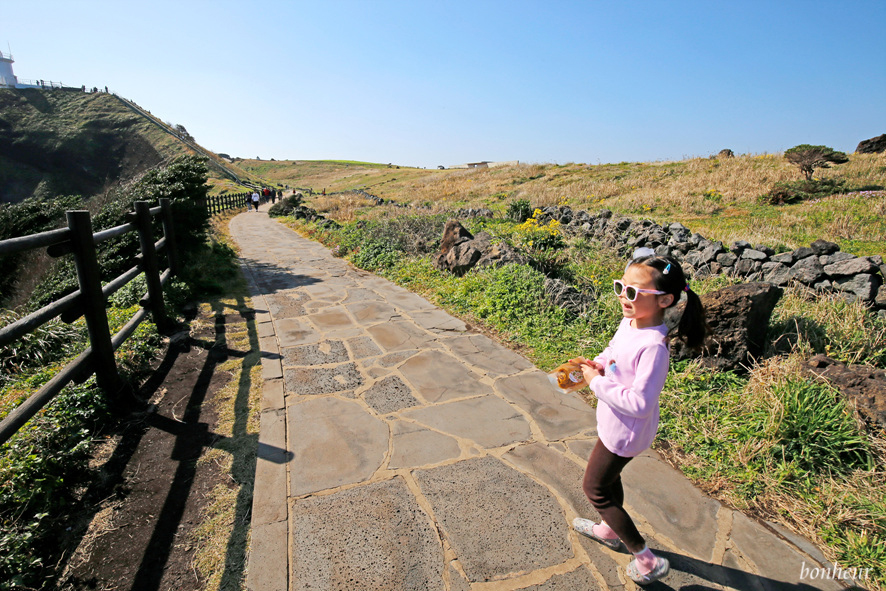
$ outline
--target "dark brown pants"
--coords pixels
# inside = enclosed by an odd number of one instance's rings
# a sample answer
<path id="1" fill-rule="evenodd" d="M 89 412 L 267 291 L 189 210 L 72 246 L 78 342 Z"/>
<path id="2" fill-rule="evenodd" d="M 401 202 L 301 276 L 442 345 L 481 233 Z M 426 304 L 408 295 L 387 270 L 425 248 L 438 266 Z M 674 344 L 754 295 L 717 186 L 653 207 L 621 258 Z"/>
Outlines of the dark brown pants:
<path id="1" fill-rule="evenodd" d="M 645 545 L 644 539 L 623 507 L 624 499 L 624 492 L 621 479 L 621 472 L 632 458 L 619 456 L 611 452 L 598 440 L 590 457 L 583 480 L 583 489 L 588 499 L 603 519 L 619 537 L 631 553 L 639 552 Z"/>

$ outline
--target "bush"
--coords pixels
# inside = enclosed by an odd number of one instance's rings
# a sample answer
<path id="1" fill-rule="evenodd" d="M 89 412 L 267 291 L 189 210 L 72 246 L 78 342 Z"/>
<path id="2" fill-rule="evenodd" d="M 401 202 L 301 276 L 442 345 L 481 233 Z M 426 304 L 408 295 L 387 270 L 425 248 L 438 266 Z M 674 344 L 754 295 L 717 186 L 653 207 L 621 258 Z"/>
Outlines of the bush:
<path id="1" fill-rule="evenodd" d="M 108 302 L 112 305 L 118 308 L 128 308 L 137 304 L 147 292 L 147 282 L 144 273 L 142 273 L 134 278 L 134 279 L 122 287 L 108 298 Z"/>
<path id="2" fill-rule="evenodd" d="M 761 203 L 772 205 L 781 205 L 822 198 L 835 194 L 848 192 L 843 179 L 823 179 L 821 180 L 808 180 L 779 182 L 766 194 L 759 198 Z"/>
<path id="3" fill-rule="evenodd" d="M 267 214 L 271 217 L 281 217 L 291 215 L 294 210 L 302 204 L 303 195 L 299 193 L 296 193 L 281 200 L 270 207 Z"/>
<path id="4" fill-rule="evenodd" d="M 17 204 L 0 204 L 0 240 L 8 239 L 47 231 L 65 226 L 65 211 L 69 209 L 78 209 L 82 207 L 81 196 L 61 196 L 51 199 L 28 198 Z M 21 255 L 0 256 L 0 294 L 4 294 L 0 300 L 5 300 L 13 292 L 12 288 L 19 276 L 22 262 L 27 259 Z"/>
<path id="5" fill-rule="evenodd" d="M 540 308 L 546 306 L 544 298 L 544 275 L 526 265 L 511 264 L 490 271 L 488 284 L 483 300 L 477 308 L 477 316 L 499 322 L 522 321 L 531 316 L 537 315 Z"/>
<path id="6" fill-rule="evenodd" d="M 372 271 L 388 269 L 394 266 L 399 260 L 401 255 L 390 243 L 374 240 L 362 244 L 356 251 L 351 259 L 354 264 L 364 269 Z"/>
<path id="7" fill-rule="evenodd" d="M 447 215 L 438 215 L 424 215 L 400 216 L 374 221 L 362 221 L 352 222 L 334 229 L 332 236 L 338 247 L 337 254 L 339 256 L 361 249 L 368 245 L 377 244 L 373 249 L 384 245 L 387 250 L 403 253 L 410 256 L 418 256 L 438 250 Z"/>
<path id="8" fill-rule="evenodd" d="M 516 200 L 509 203 L 507 211 L 507 217 L 512 220 L 518 223 L 522 223 L 531 217 L 533 210 L 528 199 L 522 199 L 520 200 Z"/>
<path id="9" fill-rule="evenodd" d="M 93 384 L 67 387 L 50 405 L 11 440 L 0 446 L 0 520 L 3 524 L 3 532 L 0 536 L 0 588 L 40 588 L 41 571 L 47 564 L 48 553 L 53 551 L 54 543 L 50 538 L 53 521 L 63 515 L 65 507 L 76 502 L 75 490 L 90 481 L 91 473 L 88 469 L 89 444 L 98 426 L 108 419 L 109 413 L 103 394 Z"/>
<path id="10" fill-rule="evenodd" d="M 152 170 L 131 186 L 113 191 L 104 206 L 92 219 L 94 232 L 128 223 L 128 215 L 133 209 L 135 201 L 155 202 L 160 198 L 172 198 L 176 240 L 180 255 L 185 256 L 188 251 L 199 248 L 205 241 L 209 226 L 209 216 L 205 208 L 199 202 L 209 188 L 205 184 L 207 171 L 204 160 L 193 156 L 185 156 L 177 159 L 166 168 Z M 129 269 L 134 263 L 134 258 L 140 251 L 137 232 L 129 232 L 123 235 L 107 240 L 97 245 L 97 253 L 103 280 L 110 281 Z M 29 308 L 36 309 L 76 290 L 78 286 L 72 258 L 68 256 L 57 260 L 52 268 L 36 287 L 30 297 Z M 162 226 L 159 216 L 155 216 L 153 229 L 155 240 L 162 235 Z"/>
<path id="11" fill-rule="evenodd" d="M 524 221 L 516 230 L 520 245 L 524 248 L 536 251 L 552 249 L 556 250 L 564 248 L 566 244 L 560 229 L 560 222 L 556 220 L 552 219 L 546 224 L 537 221 L 543 216 L 542 210 L 536 209 L 529 218 Z"/>

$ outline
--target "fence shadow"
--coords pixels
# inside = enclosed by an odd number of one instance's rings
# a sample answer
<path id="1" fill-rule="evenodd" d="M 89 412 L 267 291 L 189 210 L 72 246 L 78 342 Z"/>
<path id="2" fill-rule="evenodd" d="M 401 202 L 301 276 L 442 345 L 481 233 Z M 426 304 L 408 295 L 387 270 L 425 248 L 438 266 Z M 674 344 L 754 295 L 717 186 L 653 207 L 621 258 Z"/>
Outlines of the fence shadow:
<path id="1" fill-rule="evenodd" d="M 148 425 L 175 435 L 175 441 L 171 459 L 178 463 L 164 503 L 132 584 L 131 591 L 157 591 L 160 587 L 166 566 L 174 547 L 197 471 L 197 460 L 208 446 L 232 454 L 231 478 L 239 485 L 234 510 L 233 529 L 226 543 L 224 569 L 220 588 L 239 587 L 245 576 L 246 556 L 258 445 L 258 433 L 248 431 L 250 392 L 252 384 L 251 368 L 261 363 L 258 334 L 251 317 L 247 319 L 248 351 L 240 351 L 229 347 L 226 335 L 226 321 L 229 312 L 238 313 L 246 310 L 245 300 L 240 297 L 232 307 L 216 302 L 213 310 L 215 318 L 214 339 L 186 405 L 183 415 L 177 419 L 154 414 L 147 417 Z M 233 406 L 234 421 L 232 434 L 227 437 L 210 432 L 206 423 L 200 421 L 201 409 L 210 390 L 210 382 L 219 365 L 232 357 L 240 359 L 239 375 Z M 161 387 L 166 376 L 160 371 L 150 385 L 155 389 Z M 291 452 L 274 449 L 274 456 L 286 461 Z M 191 345 L 206 347 L 206 343 L 192 339 Z M 165 359 L 161 366 L 173 367 L 174 359 L 170 362 Z"/>

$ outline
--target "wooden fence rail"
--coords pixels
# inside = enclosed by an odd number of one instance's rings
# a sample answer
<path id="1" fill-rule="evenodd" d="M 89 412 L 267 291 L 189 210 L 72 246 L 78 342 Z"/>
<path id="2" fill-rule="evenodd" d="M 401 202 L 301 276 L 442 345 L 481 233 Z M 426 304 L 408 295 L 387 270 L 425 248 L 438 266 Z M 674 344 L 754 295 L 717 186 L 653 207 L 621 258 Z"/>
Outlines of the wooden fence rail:
<path id="1" fill-rule="evenodd" d="M 230 209 L 247 208 L 247 199 L 252 195 L 252 191 L 243 193 L 208 196 L 205 200 L 200 201 L 210 215 L 214 215 Z M 282 199 L 282 190 L 276 187 L 277 195 L 276 199 Z M 256 185 L 255 190 L 259 192 L 262 188 Z M 309 189 L 304 191 L 311 191 Z"/>
<path id="2" fill-rule="evenodd" d="M 214 215 L 230 209 L 234 209 L 241 208 L 246 209 L 247 205 L 247 199 L 252 193 L 247 193 L 227 194 L 211 196 L 207 197 L 202 203 L 210 215 Z"/>
<path id="3" fill-rule="evenodd" d="M 136 202 L 127 224 L 94 233 L 90 214 L 86 211 L 66 211 L 68 227 L 27 236 L 0 241 L 0 256 L 46 247 L 49 255 L 55 257 L 70 254 L 74 256 L 79 289 L 0 329 L 0 348 L 7 345 L 56 317 L 70 323 L 84 316 L 90 345 L 39 390 L 0 421 L 0 444 L 4 443 L 71 381 L 82 382 L 95 373 L 97 385 L 113 400 L 120 401 L 126 386 L 118 371 L 114 353 L 150 313 L 160 333 L 171 329 L 172 321 L 166 314 L 161 287 L 178 269 L 178 256 L 173 226 L 170 199 L 160 199 L 160 205 L 152 208 L 145 202 Z M 135 266 L 103 286 L 96 251 L 96 243 L 133 231 L 138 233 L 140 249 Z M 106 305 L 109 296 L 141 274 L 145 273 L 149 292 L 141 299 L 142 308 L 114 335 L 110 334 Z M 164 236 L 155 242 L 152 229 L 152 217 L 160 215 Z M 161 273 L 159 251 L 165 251 L 167 266 Z"/>

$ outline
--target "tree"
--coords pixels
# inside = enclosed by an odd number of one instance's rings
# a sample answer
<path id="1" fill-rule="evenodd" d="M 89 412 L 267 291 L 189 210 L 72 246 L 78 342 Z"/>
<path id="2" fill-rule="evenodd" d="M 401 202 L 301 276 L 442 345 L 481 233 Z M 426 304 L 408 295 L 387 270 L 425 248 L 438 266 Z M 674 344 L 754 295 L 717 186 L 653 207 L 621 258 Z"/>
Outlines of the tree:
<path id="1" fill-rule="evenodd" d="M 192 137 L 184 126 L 180 124 L 175 124 L 174 129 L 179 136 L 181 138 L 188 141 L 194 141 L 193 137 Z"/>
<path id="2" fill-rule="evenodd" d="M 812 180 L 812 176 L 815 168 L 829 168 L 829 164 L 841 164 L 847 162 L 848 158 L 846 154 L 823 145 L 817 145 L 801 144 L 787 150 L 784 154 L 785 158 L 793 164 L 797 165 L 807 181 Z"/>

